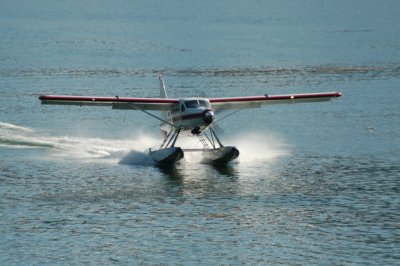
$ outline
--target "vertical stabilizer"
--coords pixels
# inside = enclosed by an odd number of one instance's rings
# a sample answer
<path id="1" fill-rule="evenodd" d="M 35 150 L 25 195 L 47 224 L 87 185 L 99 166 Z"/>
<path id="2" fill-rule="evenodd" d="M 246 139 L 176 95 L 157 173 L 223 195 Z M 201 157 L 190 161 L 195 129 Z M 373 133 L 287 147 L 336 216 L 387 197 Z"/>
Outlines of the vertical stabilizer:
<path id="1" fill-rule="evenodd" d="M 167 98 L 167 95 L 165 85 L 163 78 L 163 75 L 161 74 L 159 75 L 160 87 L 160 98 Z"/>
<path id="2" fill-rule="evenodd" d="M 167 95 L 165 85 L 162 74 L 159 75 L 160 87 L 160 98 L 167 98 Z M 162 136 L 165 138 L 167 137 L 167 133 L 169 130 L 169 126 L 165 123 L 161 123 L 160 126 Z M 168 116 L 169 112 L 165 111 L 161 111 L 161 118 L 166 121 L 168 120 Z"/>

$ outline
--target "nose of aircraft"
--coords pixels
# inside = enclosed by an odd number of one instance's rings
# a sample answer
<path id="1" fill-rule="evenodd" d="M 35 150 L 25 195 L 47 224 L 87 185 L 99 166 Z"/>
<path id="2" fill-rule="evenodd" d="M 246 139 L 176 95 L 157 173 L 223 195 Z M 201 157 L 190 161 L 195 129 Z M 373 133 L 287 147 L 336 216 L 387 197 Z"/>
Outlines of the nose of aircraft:
<path id="1" fill-rule="evenodd" d="M 203 119 L 206 124 L 211 124 L 213 121 L 215 116 L 213 111 L 206 111 L 203 115 Z"/>

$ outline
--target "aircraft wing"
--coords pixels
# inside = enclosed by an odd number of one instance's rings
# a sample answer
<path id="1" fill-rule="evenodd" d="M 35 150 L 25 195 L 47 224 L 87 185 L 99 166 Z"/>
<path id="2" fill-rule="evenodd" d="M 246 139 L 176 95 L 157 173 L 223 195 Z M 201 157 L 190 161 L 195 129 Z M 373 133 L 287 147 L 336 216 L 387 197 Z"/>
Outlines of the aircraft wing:
<path id="1" fill-rule="evenodd" d="M 52 95 L 43 95 L 39 97 L 42 104 L 67 105 L 90 106 L 110 106 L 114 109 L 146 110 L 171 111 L 176 104 L 176 107 L 179 103 L 179 99 L 165 98 L 143 98 L 121 97 L 116 96 L 114 97 L 81 96 L 74 96 Z"/>
<path id="2" fill-rule="evenodd" d="M 241 97 L 215 98 L 210 98 L 210 102 L 212 107 L 214 111 L 225 110 L 238 109 L 255 108 L 259 108 L 263 105 L 272 104 L 287 104 L 298 103 L 319 102 L 328 101 L 334 98 L 340 97 L 342 94 L 339 92 L 324 92 L 322 93 L 310 93 L 298 94 L 276 95 L 249 96 Z"/>

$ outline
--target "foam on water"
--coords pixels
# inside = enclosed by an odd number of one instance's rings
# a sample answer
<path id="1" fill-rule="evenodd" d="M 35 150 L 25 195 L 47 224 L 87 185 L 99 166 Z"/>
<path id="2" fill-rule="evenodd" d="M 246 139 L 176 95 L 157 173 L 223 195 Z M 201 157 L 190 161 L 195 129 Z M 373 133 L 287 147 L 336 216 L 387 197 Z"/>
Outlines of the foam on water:
<path id="1" fill-rule="evenodd" d="M 290 155 L 292 149 L 289 145 L 285 144 L 285 141 L 280 137 L 268 132 L 252 132 L 248 133 L 242 133 L 227 139 L 226 143 L 229 144 L 230 143 L 238 148 L 240 152 L 239 162 L 243 163 L 247 163 L 261 161 L 271 160 L 276 159 L 279 157 Z"/>

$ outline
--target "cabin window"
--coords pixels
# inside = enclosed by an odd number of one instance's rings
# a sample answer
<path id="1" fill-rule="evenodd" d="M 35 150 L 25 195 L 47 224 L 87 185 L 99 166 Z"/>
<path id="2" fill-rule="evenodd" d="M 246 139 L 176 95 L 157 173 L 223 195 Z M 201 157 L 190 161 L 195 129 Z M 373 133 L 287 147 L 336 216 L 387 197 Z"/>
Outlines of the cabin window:
<path id="1" fill-rule="evenodd" d="M 185 107 L 183 103 L 181 106 L 181 112 L 184 112 L 185 111 Z"/>

